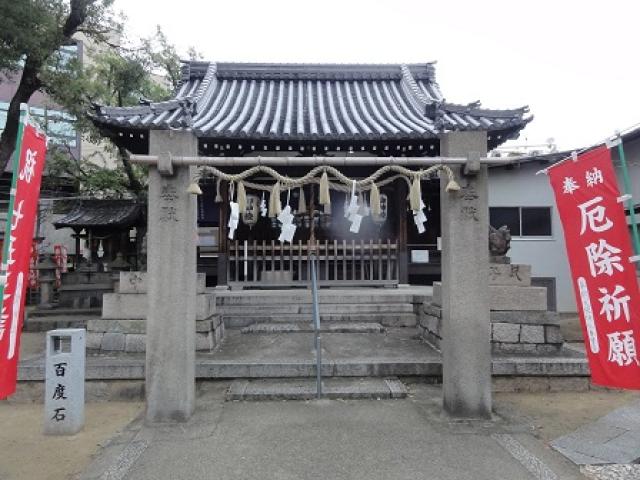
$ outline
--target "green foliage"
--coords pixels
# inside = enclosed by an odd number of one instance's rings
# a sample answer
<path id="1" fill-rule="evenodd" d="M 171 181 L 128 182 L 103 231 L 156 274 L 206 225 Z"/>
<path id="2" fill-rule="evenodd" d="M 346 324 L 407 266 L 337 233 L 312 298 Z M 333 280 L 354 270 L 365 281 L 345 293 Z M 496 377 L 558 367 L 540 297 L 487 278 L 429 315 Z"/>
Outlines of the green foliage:
<path id="1" fill-rule="evenodd" d="M 0 73 L 16 78 L 22 70 L 21 83 L 25 83 L 25 74 L 36 76 L 29 81 L 46 93 L 64 110 L 75 117 L 75 126 L 83 138 L 106 148 L 108 153 L 118 159 L 118 167 L 114 170 L 90 157 L 74 158 L 71 147 L 58 146 L 50 157 L 47 169 L 49 174 L 73 178 L 82 193 L 99 196 L 144 196 L 146 172 L 130 163 L 126 151 L 105 140 L 91 121 L 92 105 L 128 106 L 136 105 L 143 101 L 158 101 L 167 98 L 180 81 L 181 70 L 178 54 L 159 27 L 154 34 L 133 44 L 125 39 L 122 33 L 122 24 L 115 20 L 111 0 L 0 0 Z M 90 41 L 84 44 L 83 60 L 69 56 L 60 47 L 70 44 L 75 33 L 83 33 Z M 0 151 L 6 151 L 2 144 L 11 141 L 3 136 L 0 146 Z M 193 57 L 199 55 L 191 48 L 188 56 Z"/>
<path id="2" fill-rule="evenodd" d="M 71 35 L 77 32 L 82 32 L 96 41 L 104 41 L 107 35 L 120 30 L 121 26 L 114 18 L 111 8 L 113 0 L 0 0 L 0 16 L 2 23 L 0 30 L 0 70 L 4 73 L 16 73 L 23 68 L 25 60 L 29 60 L 42 71 L 48 69 L 58 60 L 54 57 L 59 47 L 68 43 Z M 71 19 L 81 9 L 85 14 L 80 26 L 71 31 Z M 72 13 L 72 6 L 77 7 Z"/>

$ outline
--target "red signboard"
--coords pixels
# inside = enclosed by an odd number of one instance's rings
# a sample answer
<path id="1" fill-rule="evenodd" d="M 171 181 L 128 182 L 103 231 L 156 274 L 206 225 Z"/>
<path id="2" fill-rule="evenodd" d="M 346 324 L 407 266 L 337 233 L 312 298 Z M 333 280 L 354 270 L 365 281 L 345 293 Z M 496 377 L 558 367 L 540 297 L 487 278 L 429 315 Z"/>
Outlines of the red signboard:
<path id="1" fill-rule="evenodd" d="M 42 172 L 45 161 L 46 149 L 46 138 L 31 125 L 25 124 L 19 149 L 18 166 L 14 162 L 13 186 L 8 215 L 7 230 L 5 234 L 5 249 L 2 260 L 2 269 L 5 280 L 2 297 L 3 301 L 0 319 L 0 398 L 4 398 L 14 393 L 16 387 L 17 365 L 23 319 L 26 288 L 29 282 L 29 268 L 33 235 L 35 224 Z"/>
<path id="2" fill-rule="evenodd" d="M 578 308 L 581 320 L 593 383 L 600 385 L 621 388 L 640 389 L 640 362 L 636 348 L 640 340 L 640 297 L 635 265 L 630 259 L 633 254 L 629 233 L 609 149 L 604 146 L 579 155 L 576 161 L 568 160 L 550 168 L 548 172 L 562 223 Z"/>

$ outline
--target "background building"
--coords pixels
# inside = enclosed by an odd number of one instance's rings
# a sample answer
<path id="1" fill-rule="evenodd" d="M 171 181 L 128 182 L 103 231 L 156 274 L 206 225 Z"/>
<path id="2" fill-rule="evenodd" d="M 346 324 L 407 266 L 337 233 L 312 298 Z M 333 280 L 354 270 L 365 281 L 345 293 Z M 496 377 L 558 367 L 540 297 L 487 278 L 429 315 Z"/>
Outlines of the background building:
<path id="1" fill-rule="evenodd" d="M 546 175 L 536 173 L 552 164 L 569 156 L 571 151 L 538 155 L 533 155 L 509 167 L 498 167 L 490 169 L 489 182 L 489 196 L 491 223 L 495 228 L 505 224 L 511 228 L 512 238 L 510 255 L 514 263 L 532 264 L 532 273 L 537 284 L 547 286 L 549 295 L 549 306 L 561 312 L 576 312 L 576 305 L 564 240 L 564 236 L 552 189 Z M 640 127 L 622 136 L 631 182 L 636 214 L 640 211 Z M 619 188 L 623 193 L 623 185 L 617 149 L 612 149 L 612 156 L 618 177 Z M 630 217 L 627 209 L 627 220 L 630 226 Z"/>

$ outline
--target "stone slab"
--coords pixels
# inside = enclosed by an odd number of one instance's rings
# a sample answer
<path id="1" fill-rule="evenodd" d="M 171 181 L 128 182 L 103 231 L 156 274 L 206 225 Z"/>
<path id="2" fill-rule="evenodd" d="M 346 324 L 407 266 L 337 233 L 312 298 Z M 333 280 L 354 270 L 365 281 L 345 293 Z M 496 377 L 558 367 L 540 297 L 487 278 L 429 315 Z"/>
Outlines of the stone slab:
<path id="1" fill-rule="evenodd" d="M 102 338 L 101 347 L 99 347 L 103 350 L 112 351 L 123 351 L 125 347 L 125 339 L 126 335 L 122 333 L 105 333 Z"/>
<path id="2" fill-rule="evenodd" d="M 110 293 L 103 295 L 103 302 L 102 319 L 135 319 L 146 320 L 148 303 L 147 294 L 135 294 Z M 209 293 L 196 295 L 196 320 L 203 320 L 208 318 L 215 314 L 216 310 L 215 294 Z"/>
<path id="3" fill-rule="evenodd" d="M 492 323 L 492 341 L 496 342 L 515 343 L 519 342 L 520 338 L 520 325 L 515 324 L 499 323 Z"/>
<path id="4" fill-rule="evenodd" d="M 102 340 L 103 335 L 104 337 L 104 332 L 87 332 L 86 337 L 86 346 L 87 350 L 99 350 L 101 346 Z"/>
<path id="5" fill-rule="evenodd" d="M 118 293 L 137 294 L 147 293 L 147 272 L 120 272 L 119 285 Z M 196 293 L 199 294 L 205 293 L 206 285 L 206 274 L 198 272 L 196 282 Z"/>
<path id="6" fill-rule="evenodd" d="M 492 311 L 547 311 L 547 292 L 545 287 L 529 287 L 507 286 L 489 286 L 490 302 L 490 307 Z"/>
<path id="7" fill-rule="evenodd" d="M 330 304 L 319 302 L 320 309 L 322 314 L 369 313 L 414 313 L 414 305 L 410 303 L 401 304 L 369 303 L 335 304 Z M 240 305 L 218 306 L 218 312 L 228 317 L 233 316 L 241 316 L 249 314 L 253 314 L 258 310 L 263 314 L 273 315 L 292 314 L 312 314 L 313 308 L 311 304 L 299 303 L 301 304 L 284 304 L 274 305 L 270 304 L 257 306 L 258 305 Z"/>
<path id="8" fill-rule="evenodd" d="M 420 295 L 415 292 L 424 290 L 429 293 L 429 287 L 415 288 L 406 288 L 388 289 L 378 288 L 346 289 L 342 288 L 330 289 L 321 289 L 318 296 L 320 304 L 401 304 L 414 303 L 417 297 L 423 300 L 427 294 Z M 310 290 L 304 289 L 262 290 L 228 291 L 216 291 L 217 306 L 248 305 L 261 307 L 266 305 L 311 304 L 311 295 Z"/>
<path id="9" fill-rule="evenodd" d="M 300 333 L 311 333 L 315 331 L 313 325 L 306 323 L 257 323 L 241 329 L 242 334 L 270 334 L 291 333 L 295 332 Z M 335 323 L 329 324 L 325 323 L 320 325 L 320 331 L 326 333 L 384 333 L 386 329 L 380 323 L 353 323 L 345 322 L 343 323 Z"/>
<path id="10" fill-rule="evenodd" d="M 605 463 L 626 464 L 638 463 L 640 459 L 640 402 L 636 401 L 629 405 L 619 408 L 590 424 L 581 427 L 575 431 L 552 441 L 550 445 L 576 464 L 601 464 Z"/>
<path id="11" fill-rule="evenodd" d="M 406 313 L 394 314 L 390 313 L 380 314 L 374 314 L 370 313 L 362 314 L 357 313 L 339 314 L 326 314 L 320 313 L 321 324 L 327 322 L 373 323 L 379 323 L 386 327 L 414 327 L 417 323 L 417 315 L 414 313 Z M 228 317 L 221 314 L 227 327 L 236 328 L 240 328 L 249 326 L 255 323 L 310 323 L 312 320 L 312 314 L 282 315 L 266 315 L 256 311 L 254 314 L 241 316 L 232 316 Z"/>
<path id="12" fill-rule="evenodd" d="M 425 314 L 436 317 L 441 318 L 442 314 L 442 308 L 430 302 L 424 302 L 422 305 L 422 309 Z"/>
<path id="13" fill-rule="evenodd" d="M 258 401 L 285 400 L 311 400 L 317 398 L 317 385 L 314 379 L 284 379 L 262 380 L 246 380 L 234 380 L 227 393 L 226 399 L 231 401 L 244 400 Z M 322 398 L 337 399 L 396 399 L 405 398 L 408 392 L 405 386 L 397 379 L 355 378 L 329 378 L 322 381 Z"/>
<path id="14" fill-rule="evenodd" d="M 88 321 L 87 326 L 87 332 L 107 332 L 114 333 L 137 334 L 143 334 L 146 330 L 146 320 L 140 319 L 93 319 Z"/>
<path id="15" fill-rule="evenodd" d="M 489 266 L 489 284 L 496 286 L 514 286 L 527 287 L 531 285 L 531 265 L 515 264 L 501 264 L 491 263 Z"/>
<path id="16" fill-rule="evenodd" d="M 640 465 L 626 464 L 613 464 L 611 465 L 586 465 L 580 468 L 582 472 L 588 479 L 599 480 L 623 480 L 640 479 Z"/>
<path id="17" fill-rule="evenodd" d="M 130 334 L 126 335 L 125 342 L 125 352 L 144 352 L 146 349 L 146 334 Z"/>
<path id="18" fill-rule="evenodd" d="M 544 327 L 545 331 L 545 343 L 560 344 L 564 342 L 564 338 L 561 330 L 559 326 L 549 325 Z"/>
<path id="19" fill-rule="evenodd" d="M 520 342 L 525 343 L 540 344 L 545 343 L 545 334 L 543 326 L 531 325 L 522 325 L 520 332 Z"/>
<path id="20" fill-rule="evenodd" d="M 433 285 L 433 290 L 432 303 L 434 306 L 441 307 L 442 305 L 442 283 L 440 282 L 434 282 Z"/>
<path id="21" fill-rule="evenodd" d="M 146 331 L 146 320 L 136 319 L 90 319 L 87 324 L 87 332 L 94 333 L 113 333 L 136 334 L 144 334 Z M 222 321 L 217 315 L 208 319 L 196 321 L 196 332 L 207 332 L 216 328 L 220 325 Z M 86 348 L 93 348 L 88 346 Z"/>
<path id="22" fill-rule="evenodd" d="M 490 285 L 489 290 L 491 311 L 546 311 L 547 307 L 547 293 L 545 287 L 524 287 L 509 285 Z M 441 307 L 442 303 L 442 284 L 439 282 L 434 282 L 433 287 L 433 305 Z"/>
<path id="23" fill-rule="evenodd" d="M 559 315 L 557 312 L 545 311 L 491 311 L 491 322 L 518 324 L 549 325 L 556 326 L 560 325 Z"/>

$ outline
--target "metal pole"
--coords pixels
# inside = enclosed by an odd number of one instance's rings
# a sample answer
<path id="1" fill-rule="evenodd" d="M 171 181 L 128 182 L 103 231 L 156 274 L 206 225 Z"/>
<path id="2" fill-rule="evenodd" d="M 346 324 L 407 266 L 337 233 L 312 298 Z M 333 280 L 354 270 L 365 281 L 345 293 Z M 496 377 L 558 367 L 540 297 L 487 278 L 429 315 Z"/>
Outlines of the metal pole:
<path id="1" fill-rule="evenodd" d="M 617 147 L 621 166 L 624 189 L 624 193 L 627 195 L 632 195 L 630 178 L 627 167 L 626 158 L 622 142 L 622 138 Z M 640 237 L 634 211 L 634 203 L 632 198 L 627 199 L 627 206 L 629 210 L 630 220 L 635 253 L 636 255 L 640 255 Z"/>
<path id="2" fill-rule="evenodd" d="M 316 276 L 315 254 L 311 253 L 310 257 L 311 269 L 312 291 L 313 310 L 314 332 L 314 343 L 316 354 L 316 377 L 317 397 L 319 400 L 322 396 L 321 360 L 321 349 L 320 326 L 320 321 L 318 303 L 317 281 Z"/>

